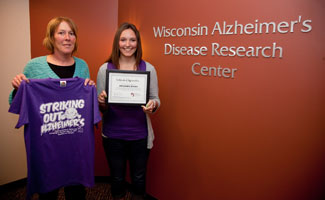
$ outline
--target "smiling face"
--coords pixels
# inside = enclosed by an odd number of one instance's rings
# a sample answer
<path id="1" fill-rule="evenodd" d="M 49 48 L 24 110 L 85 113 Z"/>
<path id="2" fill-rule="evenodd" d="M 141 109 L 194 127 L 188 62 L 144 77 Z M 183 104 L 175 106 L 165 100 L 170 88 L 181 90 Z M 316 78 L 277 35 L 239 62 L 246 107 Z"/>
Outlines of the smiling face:
<path id="1" fill-rule="evenodd" d="M 76 38 L 75 34 L 67 22 L 63 21 L 62 21 L 56 30 L 54 34 L 54 53 L 67 54 L 71 55 L 75 47 Z"/>
<path id="2" fill-rule="evenodd" d="M 121 33 L 119 43 L 120 56 L 129 57 L 135 56 L 134 55 L 137 49 L 137 39 L 135 34 L 133 30 L 131 29 L 126 29 Z"/>

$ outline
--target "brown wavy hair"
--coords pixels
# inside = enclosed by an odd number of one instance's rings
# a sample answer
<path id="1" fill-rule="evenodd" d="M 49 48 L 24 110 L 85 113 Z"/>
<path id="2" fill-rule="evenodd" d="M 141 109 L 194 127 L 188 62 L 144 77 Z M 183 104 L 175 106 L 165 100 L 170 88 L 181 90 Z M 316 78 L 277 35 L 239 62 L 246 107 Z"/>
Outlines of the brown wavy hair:
<path id="1" fill-rule="evenodd" d="M 127 22 L 123 23 L 122 23 L 116 32 L 115 35 L 112 48 L 112 52 L 110 56 L 106 62 L 110 62 L 116 66 L 118 69 L 119 67 L 119 60 L 120 56 L 119 43 L 120 37 L 123 31 L 127 29 L 129 29 L 133 30 L 136 36 L 137 42 L 137 49 L 135 53 L 136 62 L 136 66 L 139 66 L 140 62 L 142 58 L 142 48 L 140 34 L 138 30 L 135 25 Z"/>

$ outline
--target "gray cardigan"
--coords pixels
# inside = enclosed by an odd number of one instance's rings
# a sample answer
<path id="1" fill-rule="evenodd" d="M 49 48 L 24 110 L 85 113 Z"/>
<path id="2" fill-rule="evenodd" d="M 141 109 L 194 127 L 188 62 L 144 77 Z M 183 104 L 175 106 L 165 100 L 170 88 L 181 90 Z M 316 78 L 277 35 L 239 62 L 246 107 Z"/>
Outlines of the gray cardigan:
<path id="1" fill-rule="evenodd" d="M 149 100 L 155 100 L 157 103 L 157 109 L 154 111 L 156 112 L 160 106 L 160 100 L 158 94 L 158 83 L 157 74 L 155 68 L 150 63 L 146 62 L 146 71 L 150 71 L 150 85 L 149 96 Z M 97 90 L 98 96 L 105 88 L 106 74 L 107 64 L 109 63 L 105 62 L 100 68 L 98 72 L 97 79 Z M 147 148 L 150 149 L 153 147 L 154 134 L 149 114 L 146 114 L 147 122 L 148 133 L 148 137 Z"/>

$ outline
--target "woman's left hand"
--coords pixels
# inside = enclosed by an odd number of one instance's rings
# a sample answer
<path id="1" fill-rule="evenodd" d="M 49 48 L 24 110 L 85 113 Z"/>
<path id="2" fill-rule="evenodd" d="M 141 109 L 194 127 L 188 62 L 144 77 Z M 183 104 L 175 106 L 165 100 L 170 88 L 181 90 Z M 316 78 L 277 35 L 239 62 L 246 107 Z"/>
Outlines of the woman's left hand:
<path id="1" fill-rule="evenodd" d="M 147 104 L 145 105 L 147 106 L 142 106 L 144 112 L 147 113 L 153 113 L 153 112 L 156 108 L 157 104 L 155 100 L 149 100 Z"/>
<path id="2" fill-rule="evenodd" d="M 86 86 L 87 85 L 91 85 L 92 87 L 92 85 L 96 86 L 95 82 L 93 80 L 86 78 L 88 79 L 85 79 L 84 85 Z"/>

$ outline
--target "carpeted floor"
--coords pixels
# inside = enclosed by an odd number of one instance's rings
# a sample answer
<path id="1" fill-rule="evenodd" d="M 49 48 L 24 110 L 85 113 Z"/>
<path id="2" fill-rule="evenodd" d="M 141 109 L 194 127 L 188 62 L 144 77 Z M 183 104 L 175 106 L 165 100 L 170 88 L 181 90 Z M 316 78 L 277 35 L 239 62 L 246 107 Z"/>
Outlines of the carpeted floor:
<path id="1" fill-rule="evenodd" d="M 112 200 L 111 194 L 110 191 L 110 184 L 106 182 L 96 182 L 95 186 L 92 188 L 87 188 L 87 194 L 86 199 L 89 200 Z M 0 200 L 25 200 L 26 198 L 26 188 L 25 184 L 16 184 L 13 186 L 8 187 L 4 188 L 1 188 L 0 193 Z M 64 190 L 62 188 L 59 192 L 59 196 L 58 200 L 65 200 L 64 194 Z M 125 200 L 130 200 L 131 198 L 131 193 L 128 192 Z M 32 200 L 38 200 L 38 195 L 37 194 L 33 195 Z M 156 199 L 150 196 L 147 196 L 146 200 L 156 200 Z"/>
<path id="2" fill-rule="evenodd" d="M 109 200 L 111 199 L 110 186 L 108 183 L 98 183 L 92 188 L 87 188 L 87 200 Z M 25 200 L 26 196 L 26 189 L 25 185 L 20 187 L 7 189 L 7 191 L 3 191 L 0 195 L 0 199 L 3 200 Z M 58 200 L 65 200 L 64 195 L 64 191 L 62 188 L 59 192 L 59 196 Z M 32 200 L 37 200 L 38 198 L 38 194 L 34 194 Z"/>

